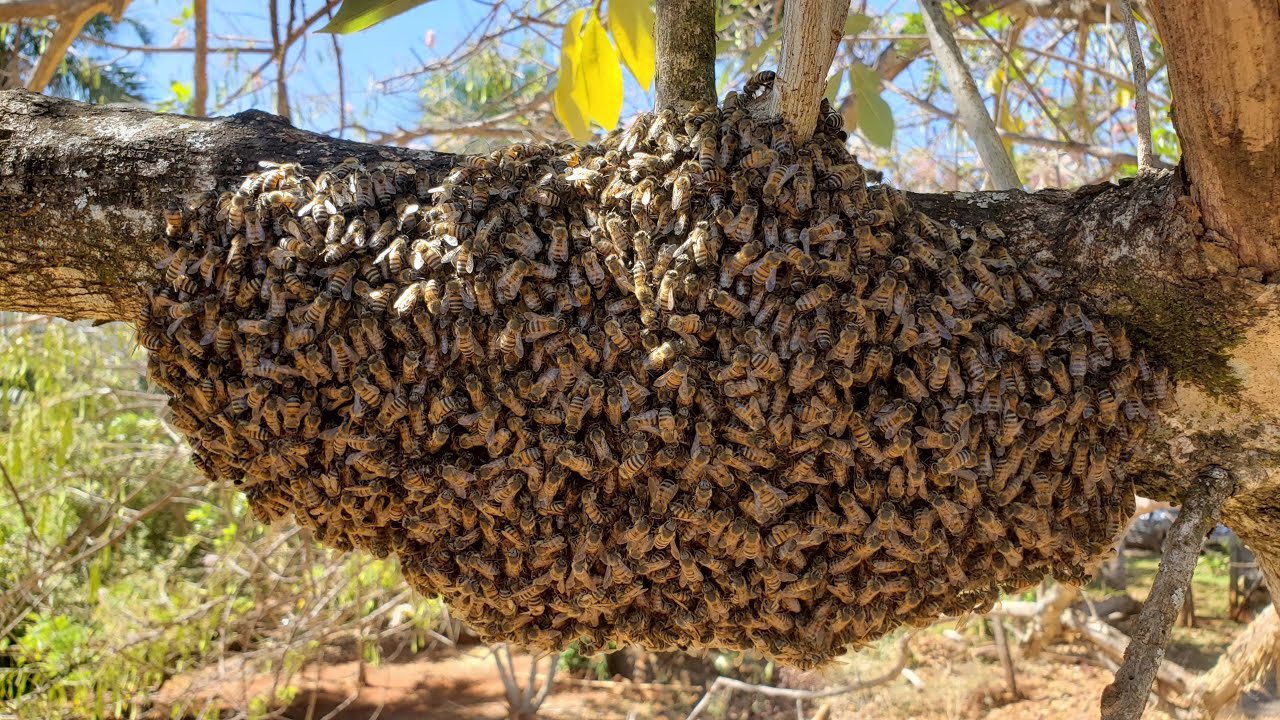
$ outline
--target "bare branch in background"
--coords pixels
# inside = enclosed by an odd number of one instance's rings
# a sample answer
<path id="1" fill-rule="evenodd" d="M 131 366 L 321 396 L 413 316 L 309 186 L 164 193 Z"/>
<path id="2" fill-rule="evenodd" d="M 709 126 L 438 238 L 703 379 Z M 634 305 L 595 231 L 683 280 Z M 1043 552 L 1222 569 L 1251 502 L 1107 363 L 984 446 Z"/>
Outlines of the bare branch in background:
<path id="1" fill-rule="evenodd" d="M 44 90 L 52 79 L 67 52 L 85 24 L 99 14 L 109 13 L 118 20 L 130 0 L 81 0 L 77 2 L 59 3 L 29 3 L 17 2 L 0 4 L 0 19 L 6 18 L 10 12 L 19 12 L 21 7 L 30 6 L 29 14 L 14 17 L 53 15 L 57 26 L 53 35 L 44 50 L 26 85 L 29 90 L 39 92 Z M 49 6 L 44 12 L 36 8 L 41 5 Z"/>
<path id="2" fill-rule="evenodd" d="M 952 92 L 961 124 L 975 145 L 994 189 L 1005 190 L 1021 188 L 1022 184 L 1001 140 L 997 129 L 986 107 L 961 54 L 939 0 L 920 0 L 923 21 L 936 59 Z"/>
<path id="3" fill-rule="evenodd" d="M 276 64 L 276 114 L 291 121 L 287 82 L 286 60 L 289 47 L 289 42 L 281 43 L 278 13 L 278 0 L 269 0 L 269 20 L 272 39 L 273 59 Z"/>
<path id="4" fill-rule="evenodd" d="M 1116 163 L 1136 163 L 1136 156 L 1107 146 L 1055 140 L 1005 131 L 997 130 L 998 136 L 1004 140 L 1079 156 L 1089 156 Z M 885 88 L 904 98 L 908 101 L 942 119 L 955 122 L 957 118 L 955 114 L 917 97 L 911 93 L 891 82 L 883 81 Z M 1156 159 L 1154 166 L 1161 169 L 1171 169 L 1172 165 Z"/>
<path id="5" fill-rule="evenodd" d="M 1004 625 L 1003 618 L 997 614 L 990 618 L 999 658 L 1004 670 L 1006 683 L 1010 698 L 1015 700 L 1021 697 L 1016 680 L 1016 675 Z"/>
<path id="6" fill-rule="evenodd" d="M 808 140 L 816 126 L 819 104 L 825 90 L 827 74 L 842 36 L 843 23 L 848 13 L 849 0 L 792 0 L 784 5 L 781 42 L 781 56 L 777 76 L 764 111 L 768 117 L 779 117 L 791 125 L 798 141 Z"/>
<path id="7" fill-rule="evenodd" d="M 199 117 L 207 116 L 208 79 L 207 72 L 208 40 L 208 0 L 194 0 L 193 8 L 195 31 L 193 114 Z"/>
<path id="8" fill-rule="evenodd" d="M 1170 637 L 1172 625 L 1191 580 L 1204 536 L 1215 524 L 1223 503 L 1231 493 L 1233 484 L 1230 473 L 1221 468 L 1211 467 L 1201 474 L 1198 483 L 1191 489 L 1166 537 L 1163 556 L 1149 595 L 1135 624 L 1131 640 L 1124 652 L 1124 659 L 1112 682 L 1101 694 L 1101 720 L 1137 720 L 1142 714 Z"/>
<path id="9" fill-rule="evenodd" d="M 161 54 L 192 53 L 196 52 L 196 48 L 191 46 L 179 46 L 175 47 L 142 45 L 129 45 L 87 36 L 83 40 L 94 45 L 126 52 L 137 52 L 147 54 Z M 206 47 L 206 54 L 271 54 L 272 50 L 268 47 L 230 46 Z"/>
<path id="10" fill-rule="evenodd" d="M 344 135 L 347 127 L 346 106 L 345 71 L 338 33 L 331 33 L 330 38 L 334 55 L 338 88 L 338 127 L 335 135 L 340 138 Z M 330 20 L 334 14 L 330 11 Z"/>
<path id="11" fill-rule="evenodd" d="M 1137 126 L 1138 164 L 1139 172 L 1148 172 L 1151 168 L 1154 157 L 1149 102 L 1147 91 L 1147 76 L 1144 53 L 1137 30 L 1133 11 L 1130 5 L 1130 0 L 1119 0 L 1123 20 L 1130 52 L 1135 93 L 1135 110 Z"/>

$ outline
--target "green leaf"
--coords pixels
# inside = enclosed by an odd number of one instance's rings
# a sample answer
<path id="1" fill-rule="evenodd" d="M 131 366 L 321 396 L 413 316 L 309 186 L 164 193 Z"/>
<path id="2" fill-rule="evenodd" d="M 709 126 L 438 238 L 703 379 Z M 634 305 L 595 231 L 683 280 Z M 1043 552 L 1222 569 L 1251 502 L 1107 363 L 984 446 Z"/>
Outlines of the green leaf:
<path id="1" fill-rule="evenodd" d="M 856 100 L 858 129 L 869 142 L 882 147 L 890 147 L 896 127 L 890 106 L 880 95 L 880 77 L 871 67 L 859 63 L 851 66 L 849 70 L 850 81 Z"/>
<path id="2" fill-rule="evenodd" d="M 621 64 L 617 53 L 595 14 L 588 14 L 580 40 L 581 48 L 579 63 L 575 67 L 575 83 L 582 82 L 587 95 L 589 116 L 607 130 L 613 130 L 617 125 L 620 117 L 623 95 Z"/>
<path id="3" fill-rule="evenodd" d="M 585 87 L 581 86 L 576 82 L 580 53 L 579 32 L 587 10 L 583 9 L 575 12 L 566 24 L 562 37 L 560 65 L 557 78 L 557 84 L 553 97 L 553 109 L 557 118 L 572 138 L 580 140 L 590 139 L 591 133 L 588 118 L 588 105 Z"/>
<path id="4" fill-rule="evenodd" d="M 846 20 L 843 33 L 845 37 L 857 36 L 869 28 L 873 20 L 864 14 L 856 12 L 851 12 Z"/>
<path id="5" fill-rule="evenodd" d="M 607 9 L 609 28 L 622 59 L 642 89 L 648 90 L 651 86 L 655 71 L 655 16 L 648 0 L 609 0 Z"/>
<path id="6" fill-rule="evenodd" d="M 171 91 L 179 103 L 184 104 L 189 102 L 191 95 L 191 88 L 187 85 L 179 81 L 171 81 Z"/>
<path id="7" fill-rule="evenodd" d="M 362 30 L 423 4 L 430 0 L 344 0 L 341 7 L 329 23 L 316 32 L 346 34 Z"/>

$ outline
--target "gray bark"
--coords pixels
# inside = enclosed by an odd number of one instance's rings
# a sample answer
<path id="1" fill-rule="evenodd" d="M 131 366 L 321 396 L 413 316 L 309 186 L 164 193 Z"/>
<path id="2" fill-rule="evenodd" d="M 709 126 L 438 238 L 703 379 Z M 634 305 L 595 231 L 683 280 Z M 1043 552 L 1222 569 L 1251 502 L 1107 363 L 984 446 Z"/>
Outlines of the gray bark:
<path id="1" fill-rule="evenodd" d="M 716 103 L 715 67 L 716 49 L 715 24 L 715 4 L 710 0 L 657 0 L 655 25 L 656 79 L 656 109 L 674 108 L 678 111 L 683 111 L 696 102 Z"/>
<path id="2" fill-rule="evenodd" d="M 355 155 L 367 160 L 410 160 L 442 171 L 452 163 L 449 156 L 338 140 L 299 130 L 273 115 L 252 111 L 225 118 L 199 119 L 120 107 L 92 106 L 17 90 L 0 92 L 0 309 L 58 315 L 69 319 L 132 320 L 138 312 L 143 291 L 157 276 L 151 247 L 163 229 L 162 210 L 172 197 L 187 202 L 204 193 L 234 186 L 261 161 L 298 162 L 313 172 Z"/>
<path id="3" fill-rule="evenodd" d="M 1190 592 L 1190 583 L 1204 536 L 1215 524 L 1223 503 L 1232 490 L 1231 475 L 1221 468 L 1208 468 L 1181 506 L 1180 514 L 1171 527 L 1165 543 L 1163 556 L 1149 595 L 1136 622 L 1121 665 L 1112 684 L 1102 691 L 1102 720 L 1138 720 L 1146 706 L 1148 697 L 1169 640 L 1174 619 L 1183 605 L 1185 594 Z"/>

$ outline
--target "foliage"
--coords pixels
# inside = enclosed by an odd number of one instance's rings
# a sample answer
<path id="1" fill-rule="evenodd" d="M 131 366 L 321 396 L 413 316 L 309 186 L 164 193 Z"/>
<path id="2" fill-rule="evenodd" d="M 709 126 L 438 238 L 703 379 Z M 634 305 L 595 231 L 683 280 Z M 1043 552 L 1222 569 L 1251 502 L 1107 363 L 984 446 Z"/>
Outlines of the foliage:
<path id="1" fill-rule="evenodd" d="M 93 61 L 78 53 L 66 54 L 56 70 L 46 93 L 96 103 L 139 101 L 143 95 L 143 82 L 135 71 L 118 63 L 101 63 Z M 0 23 L 0 89 L 7 87 L 5 74 L 16 77 L 15 70 L 25 75 L 44 51 L 53 33 L 53 24 L 45 20 L 36 20 L 23 24 Z M 149 42 L 151 35 L 147 26 L 128 20 L 118 23 L 104 15 L 99 15 L 85 24 L 80 38 L 88 40 L 107 40 L 121 27 L 127 27 L 143 42 Z"/>
<path id="2" fill-rule="evenodd" d="M 365 29 L 425 3 L 430 0 L 345 0 L 338 12 L 329 23 L 316 32 L 346 34 Z"/>
<path id="3" fill-rule="evenodd" d="M 618 124 L 623 100 L 622 65 L 623 60 L 643 90 L 648 88 L 654 76 L 654 15 L 648 5 L 649 0 L 609 0 L 609 30 L 618 46 L 616 50 L 598 17 L 598 6 L 573 12 L 565 26 L 562 42 L 556 92 L 554 97 L 556 116 L 572 138 L 583 140 L 590 137 L 590 120 L 609 131 Z"/>
<path id="4" fill-rule="evenodd" d="M 239 651 L 250 667 L 271 668 L 285 691 L 305 659 L 340 637 L 369 637 L 390 629 L 420 645 L 443 619 L 441 605 L 405 589 L 393 562 L 328 552 L 294 528 L 264 526 L 251 519 L 242 496 L 231 488 L 205 485 L 165 420 L 162 397 L 148 389 L 129 329 L 115 325 L 97 328 L 19 316 L 0 316 L 0 503 L 0 709 L 21 718 L 134 716 L 148 709 L 167 680 Z M 260 698 L 259 705 L 269 708 L 276 698 Z"/>

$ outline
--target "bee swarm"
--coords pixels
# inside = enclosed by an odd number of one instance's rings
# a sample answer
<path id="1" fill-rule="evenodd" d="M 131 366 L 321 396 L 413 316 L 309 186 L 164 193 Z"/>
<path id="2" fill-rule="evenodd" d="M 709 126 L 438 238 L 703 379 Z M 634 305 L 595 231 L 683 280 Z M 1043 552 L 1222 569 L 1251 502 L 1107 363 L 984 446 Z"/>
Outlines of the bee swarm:
<path id="1" fill-rule="evenodd" d="M 236 481 L 263 522 L 291 515 L 328 545 L 396 555 L 415 589 L 442 596 L 482 637 L 557 649 L 575 638 L 596 649 L 610 640 L 661 649 L 704 647 L 754 650 L 791 664 L 813 665 L 904 624 L 989 606 L 1000 592 L 1051 576 L 1079 582 L 1133 510 L 1126 456 L 1169 391 L 1167 377 L 1089 304 L 1060 299 L 1054 269 L 1011 257 L 996 226 L 952 229 L 914 211 L 900 192 L 869 179 L 845 146 L 837 115 L 828 110 L 812 140 L 797 144 L 782 125 L 754 120 L 747 109 L 769 78 L 763 74 L 720 107 L 643 115 L 596 146 L 527 144 L 464 160 L 440 185 L 403 163 L 365 168 L 353 159 L 310 179 L 295 165 L 272 166 L 193 208 L 169 207 L 165 275 L 139 325 L 153 380 L 171 395 L 172 422 L 189 438 L 196 463 L 213 478 Z"/>

